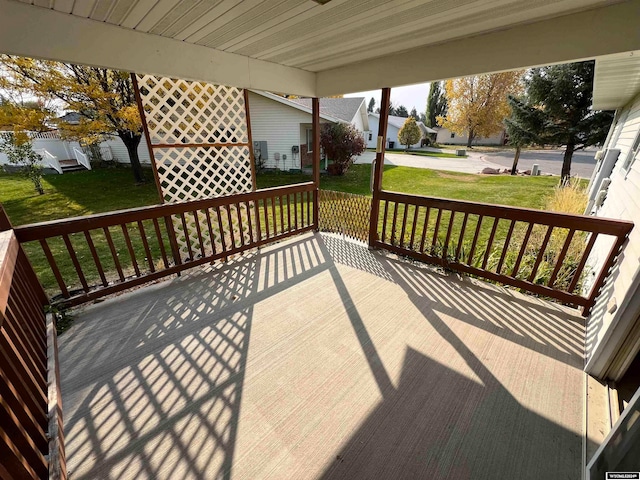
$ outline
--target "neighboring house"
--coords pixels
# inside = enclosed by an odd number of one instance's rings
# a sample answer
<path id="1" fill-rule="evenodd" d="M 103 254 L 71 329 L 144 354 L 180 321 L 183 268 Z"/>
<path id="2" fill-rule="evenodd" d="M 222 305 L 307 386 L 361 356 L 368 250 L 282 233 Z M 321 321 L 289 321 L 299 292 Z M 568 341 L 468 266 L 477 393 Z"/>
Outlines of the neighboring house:
<path id="1" fill-rule="evenodd" d="M 251 123 L 252 139 L 254 143 L 254 155 L 262 157 L 265 168 L 276 168 L 280 170 L 296 170 L 312 165 L 312 134 L 311 99 L 288 99 L 271 93 L 251 90 L 249 94 L 249 107 Z M 368 130 L 369 126 L 366 111 L 365 98 L 320 98 L 320 123 L 349 123 L 361 132 Z"/>
<path id="2" fill-rule="evenodd" d="M 599 110 L 616 110 L 615 118 L 602 150 L 597 156 L 599 160 L 589 185 L 589 205 L 586 213 L 602 217 L 631 220 L 636 224 L 620 257 L 587 322 L 586 371 L 599 378 L 615 381 L 619 385 L 626 385 L 631 377 L 640 370 L 640 201 L 640 84 L 637 73 L 628 73 L 640 71 L 640 55 L 635 55 L 613 55 L 597 59 L 595 72 L 593 108 Z M 611 246 L 608 242 L 597 240 L 589 263 L 597 268 L 601 265 Z M 629 387 L 635 391 L 639 384 L 637 377 Z"/>
<path id="3" fill-rule="evenodd" d="M 386 148 L 401 148 L 402 145 L 398 138 L 399 131 L 402 127 L 407 119 L 404 117 L 390 116 L 388 117 L 387 136 Z M 380 115 L 376 113 L 368 113 L 370 130 L 365 132 L 365 138 L 368 148 L 376 148 Z M 432 135 L 436 133 L 435 131 L 424 125 L 422 121 L 416 121 L 423 135 L 421 140 L 410 147 L 421 147 L 423 139 L 427 138 L 428 135 Z"/>
<path id="4" fill-rule="evenodd" d="M 436 138 L 436 143 L 441 144 L 467 145 L 468 139 L 468 135 L 459 135 L 444 127 L 434 127 L 437 133 Z M 472 143 L 474 145 L 505 145 L 507 137 L 505 129 L 498 133 L 487 138 L 479 137 L 475 138 Z"/>

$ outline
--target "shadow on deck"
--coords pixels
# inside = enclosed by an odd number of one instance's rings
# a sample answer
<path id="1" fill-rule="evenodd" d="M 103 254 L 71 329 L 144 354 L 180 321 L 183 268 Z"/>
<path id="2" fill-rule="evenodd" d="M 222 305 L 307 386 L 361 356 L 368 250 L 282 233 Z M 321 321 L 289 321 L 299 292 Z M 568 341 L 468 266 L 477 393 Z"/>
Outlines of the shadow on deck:
<path id="1" fill-rule="evenodd" d="M 230 264 L 205 269 L 84 308 L 72 329 L 59 339 L 68 464 L 73 478 L 456 478 L 578 478 L 581 472 L 584 321 L 571 310 L 486 283 L 462 279 L 388 257 L 330 235 L 310 234 L 273 246 Z"/>

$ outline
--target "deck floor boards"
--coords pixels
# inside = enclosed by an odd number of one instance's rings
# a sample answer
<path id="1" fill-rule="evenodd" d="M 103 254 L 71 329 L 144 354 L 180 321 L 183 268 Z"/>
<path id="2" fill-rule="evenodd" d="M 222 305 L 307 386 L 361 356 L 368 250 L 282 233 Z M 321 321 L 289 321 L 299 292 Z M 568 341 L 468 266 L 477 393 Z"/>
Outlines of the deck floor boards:
<path id="1" fill-rule="evenodd" d="M 423 478 L 427 479 L 580 478 L 584 382 L 583 365 L 584 323 L 575 311 L 490 284 L 416 266 L 330 235 L 309 234 L 269 247 L 230 264 L 203 269 L 81 309 L 72 328 L 59 338 L 67 457 L 71 478 L 130 479 L 246 479 Z"/>

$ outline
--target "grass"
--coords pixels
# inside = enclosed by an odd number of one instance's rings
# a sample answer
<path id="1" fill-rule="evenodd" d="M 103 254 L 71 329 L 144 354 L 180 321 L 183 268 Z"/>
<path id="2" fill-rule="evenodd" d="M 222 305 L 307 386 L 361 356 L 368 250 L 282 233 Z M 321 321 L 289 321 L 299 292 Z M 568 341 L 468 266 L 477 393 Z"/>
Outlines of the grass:
<path id="1" fill-rule="evenodd" d="M 135 187 L 132 175 L 128 168 L 98 169 L 87 172 L 45 176 L 43 183 L 47 195 L 37 195 L 30 182 L 17 175 L 0 174 L 0 200 L 14 225 L 18 225 L 157 204 L 158 196 L 153 182 Z M 482 176 L 405 167 L 387 166 L 385 170 L 383 189 L 415 194 L 537 208 L 545 206 L 545 197 L 553 193 L 558 180 L 548 177 Z M 370 196 L 369 183 L 371 169 L 369 165 L 354 165 L 344 177 L 322 176 L 320 188 Z M 59 287 L 38 242 L 33 242 L 24 246 L 37 273 L 49 293 L 55 293 Z M 48 242 L 67 285 L 71 288 L 78 288 L 79 281 L 62 239 L 56 237 Z M 82 233 L 69 236 L 83 268 L 87 265 L 85 274 L 90 285 L 100 280 Z M 92 231 L 93 240 L 109 281 L 118 277 L 104 231 Z M 258 188 L 310 181 L 310 175 L 271 172 L 257 175 Z M 121 228 L 110 229 L 125 275 L 134 271 Z M 146 254 L 136 225 L 129 225 L 128 230 L 136 257 L 141 267 L 147 263 Z M 155 239 L 153 222 L 144 222 L 143 227 L 150 238 L 149 245 L 153 259 L 158 265 L 161 261 L 160 245 Z M 280 215 L 279 205 L 275 205 L 275 213 L 269 208 L 270 223 Z M 160 224 L 161 235 L 165 235 L 165 226 Z M 150 169 L 146 174 L 152 178 Z"/>

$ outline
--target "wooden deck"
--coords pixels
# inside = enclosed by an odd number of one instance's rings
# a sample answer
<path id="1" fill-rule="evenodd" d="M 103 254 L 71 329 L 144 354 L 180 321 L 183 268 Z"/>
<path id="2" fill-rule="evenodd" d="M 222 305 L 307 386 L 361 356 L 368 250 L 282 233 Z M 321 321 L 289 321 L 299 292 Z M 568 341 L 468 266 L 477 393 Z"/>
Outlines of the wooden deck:
<path id="1" fill-rule="evenodd" d="M 328 235 L 306 234 L 226 265 L 201 270 L 87 307 L 78 315 L 73 327 L 59 338 L 68 463 L 72 478 L 235 479 L 399 478 L 504 479 L 580 478 L 581 466 L 584 381 L 583 370 L 584 321 L 571 310 L 503 288 L 409 264 Z"/>

